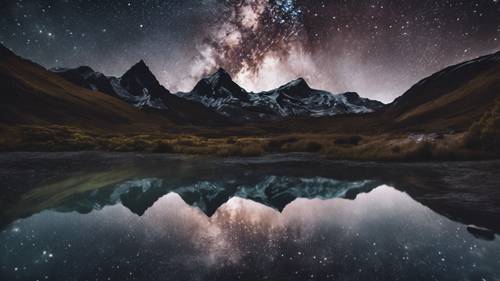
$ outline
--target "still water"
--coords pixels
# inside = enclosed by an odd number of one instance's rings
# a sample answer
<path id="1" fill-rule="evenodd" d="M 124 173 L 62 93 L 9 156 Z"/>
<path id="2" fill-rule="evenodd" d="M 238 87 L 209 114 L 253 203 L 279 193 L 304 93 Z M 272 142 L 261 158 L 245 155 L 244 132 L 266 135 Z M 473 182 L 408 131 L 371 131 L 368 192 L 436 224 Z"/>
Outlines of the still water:
<path id="1" fill-rule="evenodd" d="M 0 280 L 500 280 L 500 241 L 495 232 L 471 225 L 470 217 L 453 215 L 438 208 L 431 209 L 432 201 L 417 201 L 399 187 L 406 182 L 375 176 L 368 171 L 389 171 L 389 167 L 368 166 L 299 157 L 222 160 L 190 158 L 186 159 L 164 159 L 157 156 L 108 156 L 96 162 L 80 155 L 72 155 L 59 159 L 23 155 L 25 161 L 1 160 L 10 165 L 2 170 L 7 190 L 24 181 L 34 186 L 22 187 L 23 192 L 3 198 L 8 210 L 2 212 L 2 229 L 0 233 Z M 409 177 L 428 177 L 435 181 L 437 175 L 426 169 Z M 468 165 L 447 167 L 447 178 Z M 52 167 L 40 171 L 25 162 L 35 165 L 41 161 Z M 419 170 L 419 167 L 406 166 L 400 171 Z M 346 171 L 356 175 L 346 177 Z"/>

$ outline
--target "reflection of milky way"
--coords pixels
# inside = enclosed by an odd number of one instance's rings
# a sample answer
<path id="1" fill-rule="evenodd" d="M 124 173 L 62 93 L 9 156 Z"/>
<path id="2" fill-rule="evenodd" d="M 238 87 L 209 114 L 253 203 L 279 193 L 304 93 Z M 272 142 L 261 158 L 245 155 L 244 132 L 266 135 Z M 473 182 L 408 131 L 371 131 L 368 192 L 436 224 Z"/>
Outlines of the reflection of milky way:
<path id="1" fill-rule="evenodd" d="M 110 206 L 88 214 L 43 212 L 28 218 L 19 220 L 0 233 L 0 243 L 3 249 L 0 253 L 0 275 L 8 280 L 34 280 L 38 279 L 65 280 L 271 280 L 426 280 L 431 276 L 436 280 L 493 280 L 498 274 L 499 240 L 487 241 L 475 239 L 462 225 L 447 219 L 414 201 L 406 194 L 386 186 L 381 186 L 366 194 L 360 194 L 354 201 L 342 199 L 322 200 L 297 199 L 285 208 L 282 213 L 249 200 L 234 198 L 223 204 L 211 218 L 198 209 L 188 205 L 176 194 L 170 193 L 161 198 L 141 216 L 137 216 L 121 205 Z"/>

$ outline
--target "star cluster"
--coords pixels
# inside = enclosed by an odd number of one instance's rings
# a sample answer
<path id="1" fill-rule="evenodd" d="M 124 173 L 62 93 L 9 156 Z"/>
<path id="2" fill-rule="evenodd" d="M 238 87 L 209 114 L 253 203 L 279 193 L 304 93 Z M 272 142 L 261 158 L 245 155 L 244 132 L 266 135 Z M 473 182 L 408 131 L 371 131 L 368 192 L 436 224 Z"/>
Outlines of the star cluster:
<path id="1" fill-rule="evenodd" d="M 314 87 L 332 91 L 358 91 L 361 95 L 389 102 L 420 79 L 448 65 L 495 51 L 500 50 L 500 2 L 496 0 L 446 1 L 416 0 L 397 1 L 387 0 L 362 0 L 358 1 L 338 0 L 323 1 L 297 0 L 135 0 L 123 1 L 53 0 L 5 0 L 0 5 L 0 42 L 18 53 L 47 67 L 88 65 L 109 75 L 120 75 L 138 60 L 144 59 L 163 84 L 173 91 L 191 89 L 198 79 L 220 67 L 226 68 L 241 85 L 250 90 L 265 90 L 302 76 Z"/>

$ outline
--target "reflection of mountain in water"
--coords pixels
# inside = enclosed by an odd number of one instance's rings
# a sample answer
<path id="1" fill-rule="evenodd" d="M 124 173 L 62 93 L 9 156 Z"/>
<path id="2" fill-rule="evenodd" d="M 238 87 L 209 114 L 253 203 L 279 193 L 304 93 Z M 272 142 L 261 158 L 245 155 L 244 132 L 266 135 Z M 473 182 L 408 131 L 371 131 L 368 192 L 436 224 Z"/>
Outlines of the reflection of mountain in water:
<path id="1" fill-rule="evenodd" d="M 388 185 L 408 194 L 415 200 L 442 215 L 467 225 L 474 225 L 500 233 L 500 192 L 498 188 L 500 161 L 432 163 L 386 163 L 333 161 L 315 156 L 301 155 L 276 155 L 244 159 L 237 158 L 223 159 L 207 157 L 181 157 L 161 155 L 99 153 L 87 152 L 83 153 L 29 154 L 4 154 L 0 159 L 0 181 L 5 187 L 0 195 L 0 228 L 19 218 L 27 217 L 48 209 L 85 213 L 110 205 L 121 203 L 140 216 L 161 197 L 170 192 L 179 193 L 188 204 L 197 206 L 207 214 L 211 214 L 222 204 L 232 197 L 237 196 L 253 200 L 280 210 L 290 202 L 299 197 L 314 198 L 355 197 L 357 193 L 369 190 L 378 185 Z M 45 167 L 35 171 L 28 167 Z"/>
<path id="2" fill-rule="evenodd" d="M 210 216 L 223 204 L 233 197 L 238 197 L 252 200 L 271 207 L 281 211 L 287 205 L 297 198 L 318 198 L 322 199 L 341 198 L 354 199 L 360 192 L 368 192 L 381 184 L 374 181 L 340 181 L 333 179 L 318 177 L 305 178 L 299 177 L 275 176 L 265 176 L 255 179 L 231 179 L 216 182 L 202 181 L 186 186 L 173 186 L 166 180 L 158 178 L 147 178 L 131 180 L 105 188 L 76 195 L 56 209 L 60 211 L 77 211 L 81 213 L 86 213 L 96 209 L 100 209 L 105 206 L 121 203 L 137 215 L 141 215 L 161 197 L 170 192 L 174 192 L 180 195 L 186 203 L 197 207 Z"/>

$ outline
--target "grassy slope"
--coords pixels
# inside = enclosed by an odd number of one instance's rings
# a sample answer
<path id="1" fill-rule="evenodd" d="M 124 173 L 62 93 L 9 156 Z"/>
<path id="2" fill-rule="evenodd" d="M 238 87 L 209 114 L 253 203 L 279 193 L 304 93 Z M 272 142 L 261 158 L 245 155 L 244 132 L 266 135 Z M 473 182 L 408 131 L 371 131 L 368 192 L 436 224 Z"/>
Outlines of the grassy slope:
<path id="1" fill-rule="evenodd" d="M 416 132 L 428 133 L 437 132 L 445 133 L 450 131 L 459 132 L 464 132 L 486 112 L 491 108 L 495 101 L 500 99 L 500 52 L 495 54 L 482 57 L 472 61 L 451 66 L 424 79 L 415 85 L 400 97 L 386 107 L 384 111 L 379 113 L 359 115 L 349 115 L 323 118 L 290 120 L 282 122 L 276 127 L 281 130 L 318 132 L 371 134 L 388 133 L 397 134 L 401 133 Z"/>
<path id="2" fill-rule="evenodd" d="M 115 131 L 167 127 L 173 125 L 170 121 L 158 114 L 145 112 L 131 106 L 127 103 L 99 92 L 94 92 L 77 86 L 46 70 L 42 67 L 15 55 L 6 49 L 0 47 L 0 83 L 1 87 L 0 98 L 0 119 L 3 125 L 44 125 L 55 124 L 72 126 L 87 129 L 98 129 Z"/>
<path id="3" fill-rule="evenodd" d="M 378 113 L 317 118 L 303 118 L 274 122 L 221 127 L 204 127 L 182 126 L 166 116 L 156 112 L 148 112 L 137 109 L 114 97 L 80 88 L 35 64 L 16 56 L 6 49 L 0 49 L 0 80 L 2 100 L 0 107 L 0 150 L 26 150 L 51 151 L 74 150 L 152 151 L 197 154 L 239 155 L 249 156 L 275 152 L 321 152 L 337 158 L 392 160 L 446 158 L 482 158 L 485 153 L 464 149 L 462 139 L 469 126 L 478 120 L 500 94 L 500 64 L 498 60 L 489 58 L 448 68 L 420 82 L 383 111 Z M 442 132 L 438 139 L 415 141 L 408 137 L 409 132 L 429 133 Z M 360 136 L 359 141 L 353 142 L 349 139 Z M 489 157 L 496 157 L 496 153 L 488 153 Z M 455 133 L 447 134 L 452 129 Z"/>
<path id="4" fill-rule="evenodd" d="M 431 131 L 442 130 L 465 131 L 476 121 L 481 118 L 485 111 L 489 110 L 496 99 L 500 98 L 500 52 L 463 63 L 449 67 L 421 81 L 411 88 L 388 107 L 386 114 L 394 121 L 394 129 Z"/>

